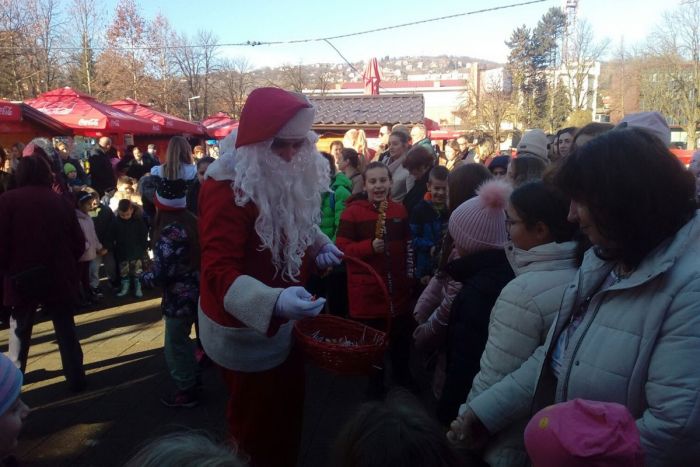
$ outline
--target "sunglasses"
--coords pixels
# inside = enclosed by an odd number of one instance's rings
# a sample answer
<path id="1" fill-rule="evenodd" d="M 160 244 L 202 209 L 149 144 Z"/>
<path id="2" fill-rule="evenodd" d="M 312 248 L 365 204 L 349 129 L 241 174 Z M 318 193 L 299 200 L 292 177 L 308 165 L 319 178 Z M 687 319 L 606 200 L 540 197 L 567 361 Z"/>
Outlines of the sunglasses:
<path id="1" fill-rule="evenodd" d="M 275 138 L 272 143 L 271 149 L 275 150 L 279 150 L 286 149 L 291 147 L 295 150 L 299 150 L 303 146 L 307 139 L 291 140 L 287 140 Z"/>

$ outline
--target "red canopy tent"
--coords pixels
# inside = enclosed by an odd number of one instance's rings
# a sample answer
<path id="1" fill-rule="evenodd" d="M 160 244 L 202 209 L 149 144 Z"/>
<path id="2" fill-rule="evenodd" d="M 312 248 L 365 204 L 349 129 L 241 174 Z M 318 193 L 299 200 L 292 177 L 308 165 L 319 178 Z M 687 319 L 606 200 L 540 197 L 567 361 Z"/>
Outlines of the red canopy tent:
<path id="1" fill-rule="evenodd" d="M 239 123 L 224 112 L 220 112 L 208 117 L 202 121 L 202 125 L 206 128 L 206 132 L 209 137 L 216 139 L 222 139 L 229 135 L 233 130 L 237 128 Z"/>
<path id="2" fill-rule="evenodd" d="M 27 142 L 36 137 L 43 136 L 68 136 L 73 135 L 73 131 L 69 128 L 58 121 L 21 102 L 18 103 L 0 100 L 0 144 L 5 145 L 10 145 L 16 142 Z"/>
<path id="3" fill-rule="evenodd" d="M 175 116 L 153 109 L 150 105 L 144 104 L 132 99 L 128 98 L 110 103 L 109 105 L 127 113 L 152 121 L 162 126 L 164 131 L 172 134 L 193 135 L 205 135 L 205 129 L 202 124 L 191 122 Z"/>
<path id="4" fill-rule="evenodd" d="M 117 145 L 125 144 L 124 134 L 139 135 L 158 135 L 163 133 L 162 125 L 125 112 L 98 101 L 93 97 L 75 90 L 69 87 L 65 87 L 46 92 L 34 99 L 28 100 L 27 104 L 48 115 L 74 130 L 75 134 L 89 137 L 118 136 Z"/>

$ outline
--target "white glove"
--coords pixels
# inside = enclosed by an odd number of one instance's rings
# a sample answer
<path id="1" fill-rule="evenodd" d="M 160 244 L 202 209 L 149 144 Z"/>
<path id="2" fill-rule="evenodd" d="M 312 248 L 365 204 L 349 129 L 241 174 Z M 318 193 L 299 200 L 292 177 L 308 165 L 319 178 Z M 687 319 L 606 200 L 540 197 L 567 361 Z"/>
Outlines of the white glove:
<path id="1" fill-rule="evenodd" d="M 343 256 L 343 253 L 332 243 L 326 243 L 320 250 L 315 259 L 316 264 L 319 269 L 324 270 L 329 268 L 340 264 Z"/>
<path id="2" fill-rule="evenodd" d="M 318 315 L 325 305 L 326 300 L 322 297 L 312 301 L 312 295 L 302 287 L 298 286 L 295 286 L 284 289 L 278 298 L 273 312 L 274 316 L 291 320 L 297 320 Z"/>

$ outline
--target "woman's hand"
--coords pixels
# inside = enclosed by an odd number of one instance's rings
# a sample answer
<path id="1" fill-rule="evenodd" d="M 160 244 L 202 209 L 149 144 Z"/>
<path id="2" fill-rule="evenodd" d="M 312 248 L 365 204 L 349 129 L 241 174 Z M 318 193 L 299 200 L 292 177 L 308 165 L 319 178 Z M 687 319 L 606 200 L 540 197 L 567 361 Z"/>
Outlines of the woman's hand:
<path id="1" fill-rule="evenodd" d="M 375 253 L 383 253 L 385 250 L 385 244 L 383 239 L 374 239 L 372 242 L 372 246 Z"/>
<path id="2" fill-rule="evenodd" d="M 448 440 L 452 442 L 468 449 L 475 450 L 483 448 L 489 440 L 490 434 L 486 428 L 471 409 L 467 408 L 466 412 L 456 418 L 451 424 L 447 436 Z"/>

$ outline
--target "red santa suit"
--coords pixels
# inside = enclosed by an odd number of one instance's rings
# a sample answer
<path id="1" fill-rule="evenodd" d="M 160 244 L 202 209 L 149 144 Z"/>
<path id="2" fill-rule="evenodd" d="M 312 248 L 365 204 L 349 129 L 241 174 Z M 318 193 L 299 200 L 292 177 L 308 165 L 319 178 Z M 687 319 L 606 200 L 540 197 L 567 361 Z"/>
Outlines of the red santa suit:
<path id="1" fill-rule="evenodd" d="M 316 255 L 330 240 L 317 229 L 317 233 L 306 249 L 295 284 L 274 268 L 271 250 L 261 248 L 263 241 L 256 232 L 256 220 L 260 214 L 254 202 L 250 201 L 241 206 L 236 201 L 234 163 L 223 156 L 209 168 L 200 193 L 200 238 L 202 253 L 199 325 L 202 344 L 208 356 L 221 367 L 230 396 L 226 415 L 231 434 L 243 452 L 249 455 L 253 466 L 296 466 L 301 431 L 304 396 L 304 379 L 303 362 L 293 349 L 292 332 L 293 322 L 277 317 L 274 312 L 278 298 L 285 288 L 305 283 Z M 288 128 L 293 127 L 306 134 L 313 120 L 313 109 L 306 99 L 279 89 L 261 88 L 251 94 L 242 113 L 235 148 L 269 139 L 273 136 L 292 136 Z M 276 98 L 259 99 L 261 90 Z"/>

